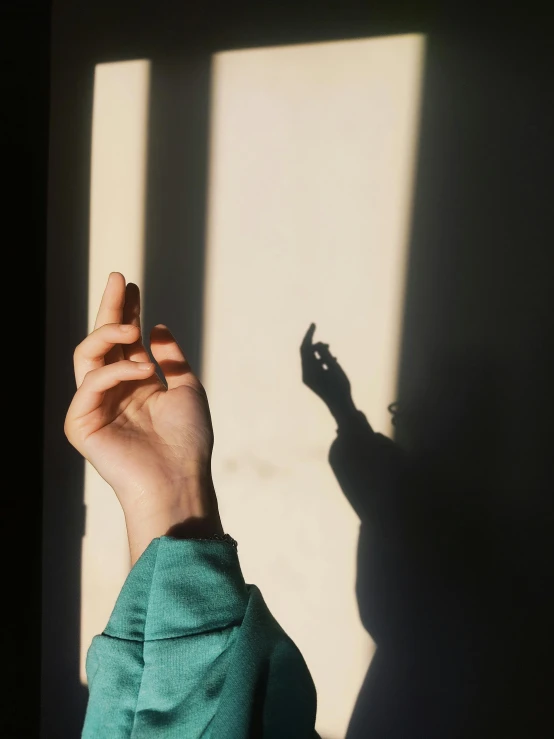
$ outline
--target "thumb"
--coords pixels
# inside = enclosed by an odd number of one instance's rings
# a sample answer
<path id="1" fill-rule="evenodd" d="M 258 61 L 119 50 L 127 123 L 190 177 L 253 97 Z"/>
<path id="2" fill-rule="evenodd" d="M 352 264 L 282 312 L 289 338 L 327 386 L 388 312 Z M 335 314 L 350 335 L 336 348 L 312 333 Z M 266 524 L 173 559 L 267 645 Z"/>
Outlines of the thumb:
<path id="1" fill-rule="evenodd" d="M 154 358 L 159 365 L 166 379 L 168 390 L 184 385 L 191 385 L 196 379 L 196 378 L 185 356 L 176 340 L 168 327 L 163 324 L 158 324 L 151 330 L 150 339 L 150 349 Z"/>

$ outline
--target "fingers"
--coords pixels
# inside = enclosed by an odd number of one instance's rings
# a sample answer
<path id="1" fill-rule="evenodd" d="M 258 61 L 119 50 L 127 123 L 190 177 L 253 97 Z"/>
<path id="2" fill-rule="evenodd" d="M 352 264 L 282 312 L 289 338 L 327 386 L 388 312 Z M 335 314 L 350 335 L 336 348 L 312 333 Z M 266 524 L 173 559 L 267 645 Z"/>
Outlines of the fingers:
<path id="1" fill-rule="evenodd" d="M 133 325 L 137 327 L 139 331 L 137 340 L 130 344 L 127 344 L 122 347 L 123 358 L 137 362 L 150 362 L 150 357 L 142 341 L 141 320 L 140 313 L 141 309 L 140 290 L 137 284 L 132 283 L 128 283 L 125 289 L 125 301 L 122 320 L 124 324 Z"/>
<path id="2" fill-rule="evenodd" d="M 197 381 L 188 362 L 168 327 L 163 324 L 158 324 L 151 330 L 150 341 L 150 346 L 153 357 L 159 365 L 166 379 L 168 390 L 183 385 L 191 385 L 192 381 Z"/>
<path id="3" fill-rule="evenodd" d="M 326 364 L 338 363 L 337 362 L 336 358 L 332 356 L 329 349 L 329 345 L 319 342 L 314 344 L 312 348 L 318 353 L 321 360 Z"/>
<path id="4" fill-rule="evenodd" d="M 319 359 L 317 360 L 322 368 L 327 371 L 330 371 L 333 376 L 336 377 L 343 374 L 343 371 L 337 359 L 330 352 L 328 344 L 319 343 L 313 344 L 313 350 L 319 355 Z"/>
<path id="5" fill-rule="evenodd" d="M 301 346 L 301 352 L 304 356 L 308 352 L 309 352 L 312 346 L 313 338 L 316 327 L 315 323 L 311 323 L 302 341 Z"/>
<path id="6" fill-rule="evenodd" d="M 141 306 L 140 295 L 140 290 L 137 284 L 129 282 L 125 288 L 125 299 L 122 318 L 122 323 L 135 325 L 140 328 L 140 310 Z"/>
<path id="7" fill-rule="evenodd" d="M 315 323 L 311 323 L 303 339 L 302 343 L 302 347 L 311 346 L 316 326 Z"/>
<path id="8" fill-rule="evenodd" d="M 120 273 L 116 272 L 112 272 L 109 276 L 101 301 L 94 328 L 98 328 L 107 323 L 122 323 L 122 313 L 125 300 L 125 277 Z M 104 359 L 104 364 L 110 364 L 124 359 L 122 348 L 120 344 L 116 344 L 108 353 Z"/>
<path id="9" fill-rule="evenodd" d="M 125 278 L 120 272 L 112 272 L 109 276 L 101 301 L 94 328 L 96 328 L 108 323 L 122 323 L 123 319 L 123 311 L 125 303 Z"/>
<path id="10" fill-rule="evenodd" d="M 116 344 L 130 344 L 136 341 L 139 335 L 139 329 L 135 326 L 125 326 L 115 323 L 101 325 L 86 337 L 76 348 L 74 354 L 74 371 L 77 388 L 80 387 L 86 375 L 90 372 L 106 365 L 105 357 Z"/>
<path id="11" fill-rule="evenodd" d="M 102 403 L 106 392 L 124 381 L 143 379 L 152 375 L 155 367 L 154 363 L 137 363 L 127 360 L 122 360 L 115 363 L 103 366 L 87 373 L 75 395 L 69 407 L 65 422 L 66 434 L 72 420 L 81 418 L 98 409 Z"/>

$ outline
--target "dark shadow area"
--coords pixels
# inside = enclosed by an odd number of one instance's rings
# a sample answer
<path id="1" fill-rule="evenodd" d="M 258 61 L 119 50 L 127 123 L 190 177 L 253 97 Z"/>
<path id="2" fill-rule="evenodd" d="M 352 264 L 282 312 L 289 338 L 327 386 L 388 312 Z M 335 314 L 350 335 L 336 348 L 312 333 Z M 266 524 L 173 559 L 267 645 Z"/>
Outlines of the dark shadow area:
<path id="1" fill-rule="evenodd" d="M 3 678 L 0 718 L 0 737 L 38 737 L 40 722 L 41 582 L 42 498 L 44 418 L 45 283 L 49 115 L 50 7 L 48 0 L 31 0 L 25 3 L 7 0 L 0 4 L 0 123 L 2 147 L 2 311 L 6 366 L 2 397 L 4 486 L 0 506 L 0 553 L 2 564 L 2 597 L 0 643 Z M 28 347 L 23 360 L 14 358 L 21 352 L 22 342 Z M 24 333 L 21 323 L 30 328 Z"/>
<path id="2" fill-rule="evenodd" d="M 554 735 L 551 699 L 554 682 L 554 505 L 550 420 L 554 405 L 550 261 L 553 227 L 548 191 L 553 162 L 551 90 L 548 82 L 552 71 L 546 40 L 520 33 L 496 38 L 494 44 L 474 33 L 470 39 L 431 38 L 427 57 L 421 141 L 397 403 L 394 407 L 395 441 L 375 432 L 350 399 L 349 381 L 325 344 L 311 344 L 309 331 L 303 350 L 304 382 L 323 398 L 337 422 L 337 437 L 330 448 L 329 461 L 343 492 L 360 518 L 356 590 L 361 620 L 377 646 L 349 726 L 348 739 L 426 737 L 541 738 Z"/>
<path id="3" fill-rule="evenodd" d="M 143 317 L 143 335 L 149 339 L 151 328 L 158 323 L 167 323 L 180 345 L 186 352 L 187 359 L 196 373 L 201 374 L 201 342 L 204 281 L 204 246 L 205 242 L 211 59 L 206 53 L 180 53 L 165 57 L 160 54 L 152 60 L 150 101 L 146 217 L 146 241 L 144 263 L 144 280 L 145 309 Z"/>
<path id="4" fill-rule="evenodd" d="M 74 350 L 87 333 L 88 283 L 88 222 L 93 80 L 94 68 L 78 64 L 70 65 L 58 54 L 53 54 L 51 74 L 50 161 L 48 184 L 48 244 L 46 270 L 46 315 L 45 368 L 42 548 L 42 612 L 41 739 L 72 739 L 80 736 L 88 692 L 80 682 L 79 671 L 80 652 L 81 546 L 85 525 L 83 460 L 69 444 L 63 432 L 65 416 L 75 390 L 75 382 L 72 359 Z M 60 29 L 59 24 L 53 23 L 53 45 L 60 32 L 66 40 L 68 57 L 78 57 L 70 39 L 70 28 Z"/>

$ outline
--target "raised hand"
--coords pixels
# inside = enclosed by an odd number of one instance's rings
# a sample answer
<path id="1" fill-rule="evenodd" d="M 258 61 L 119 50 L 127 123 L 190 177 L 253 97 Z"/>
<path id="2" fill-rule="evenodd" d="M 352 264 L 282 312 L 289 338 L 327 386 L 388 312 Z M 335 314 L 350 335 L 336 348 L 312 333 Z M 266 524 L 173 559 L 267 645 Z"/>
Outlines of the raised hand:
<path id="1" fill-rule="evenodd" d="M 305 384 L 324 401 L 333 415 L 338 420 L 356 410 L 351 395 L 350 381 L 336 359 L 329 351 L 329 345 L 320 342 L 314 343 L 313 339 L 316 326 L 312 323 L 305 335 L 300 348 L 302 367 L 302 379 Z"/>
<path id="2" fill-rule="evenodd" d="M 159 378 L 142 341 L 140 321 L 140 290 L 133 282 L 126 286 L 123 274 L 112 272 L 109 277 L 100 305 L 94 329 L 77 347 L 74 354 L 74 366 L 77 389 L 66 415 L 64 430 L 69 441 L 96 469 L 114 490 L 124 511 L 128 530 L 133 564 L 154 537 L 166 534 L 173 527 L 189 520 L 201 521 L 200 530 L 207 535 L 222 532 L 211 474 L 211 456 L 213 445 L 213 431 L 206 393 L 168 328 L 160 323 L 151 332 L 151 351 L 167 380 L 167 389 Z"/>

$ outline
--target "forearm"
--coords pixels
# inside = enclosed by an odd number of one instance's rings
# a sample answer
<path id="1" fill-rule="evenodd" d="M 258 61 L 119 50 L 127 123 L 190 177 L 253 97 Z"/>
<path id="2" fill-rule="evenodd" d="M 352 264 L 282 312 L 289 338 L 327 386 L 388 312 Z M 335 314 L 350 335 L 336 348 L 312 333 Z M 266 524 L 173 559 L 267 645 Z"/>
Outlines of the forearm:
<path id="1" fill-rule="evenodd" d="M 391 519 L 405 485 L 406 460 L 403 451 L 388 437 L 374 431 L 361 411 L 356 411 L 347 418 L 342 418 L 342 423 L 338 422 L 337 435 L 329 450 L 329 463 L 346 497 L 362 521 L 379 516 L 382 521 Z"/>

